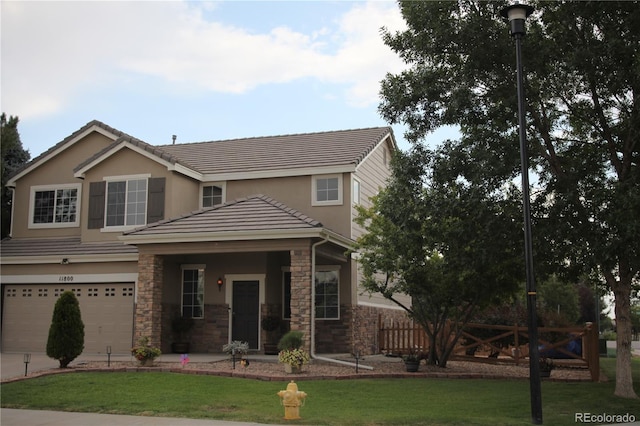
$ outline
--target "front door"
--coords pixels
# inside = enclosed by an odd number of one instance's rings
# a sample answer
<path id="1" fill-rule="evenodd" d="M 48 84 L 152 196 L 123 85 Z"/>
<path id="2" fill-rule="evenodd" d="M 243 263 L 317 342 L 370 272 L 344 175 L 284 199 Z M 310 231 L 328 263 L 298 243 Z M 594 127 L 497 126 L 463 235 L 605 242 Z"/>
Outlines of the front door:
<path id="1" fill-rule="evenodd" d="M 258 349 L 259 311 L 259 281 L 233 281 L 233 295 L 232 304 L 233 308 L 232 323 L 232 340 L 244 341 L 249 343 L 250 349 Z"/>

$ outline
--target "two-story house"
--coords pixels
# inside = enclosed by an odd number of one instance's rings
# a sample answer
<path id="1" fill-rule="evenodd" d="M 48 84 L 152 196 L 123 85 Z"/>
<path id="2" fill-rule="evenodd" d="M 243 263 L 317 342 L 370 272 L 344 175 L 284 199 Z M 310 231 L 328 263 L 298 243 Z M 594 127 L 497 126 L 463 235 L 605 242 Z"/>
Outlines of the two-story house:
<path id="1" fill-rule="evenodd" d="M 223 345 L 232 340 L 248 341 L 251 348 L 259 351 L 266 338 L 259 324 L 264 316 L 278 316 L 289 328 L 304 331 L 307 350 L 320 353 L 375 352 L 378 318 L 404 315 L 380 297 L 361 294 L 356 256 L 347 253 L 362 230 L 353 222 L 356 204 L 366 204 L 390 176 L 389 161 L 396 146 L 390 127 L 153 146 L 97 121 L 93 120 L 15 172 L 7 184 L 13 191 L 12 235 L 1 243 L 2 323 L 2 351 L 44 351 L 54 305 L 61 292 L 71 289 L 78 297 L 85 327 L 85 353 L 104 353 L 108 345 L 114 353 L 126 353 L 139 336 L 148 336 L 167 353 L 172 342 L 171 322 L 176 315 L 194 319 L 190 352 L 220 352 Z"/>

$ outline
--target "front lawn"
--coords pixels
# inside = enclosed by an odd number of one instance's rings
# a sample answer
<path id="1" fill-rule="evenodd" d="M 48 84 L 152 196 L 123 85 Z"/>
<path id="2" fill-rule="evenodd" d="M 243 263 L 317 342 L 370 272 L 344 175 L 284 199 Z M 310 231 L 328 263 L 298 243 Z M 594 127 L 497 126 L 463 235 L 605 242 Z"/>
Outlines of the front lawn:
<path id="1" fill-rule="evenodd" d="M 86 373 L 56 375 L 5 384 L 1 386 L 1 406 L 8 408 L 22 408 L 173 417 L 201 418 L 282 424 L 283 410 L 276 392 L 286 388 L 286 382 L 270 382 L 234 378 L 166 373 Z M 290 424 L 339 425 L 522 425 L 531 424 L 529 386 L 526 380 L 430 379 L 361 379 L 347 380 L 299 381 L 299 389 L 308 394 L 306 405 L 300 409 L 302 420 Z M 640 420 L 640 402 L 613 397 L 615 359 L 601 359 L 602 367 L 611 380 L 604 383 L 560 383 L 543 381 L 542 386 L 543 416 L 545 425 L 575 425 L 575 413 L 608 414 L 632 414 Z M 634 358 L 634 380 L 640 380 L 640 360 Z"/>

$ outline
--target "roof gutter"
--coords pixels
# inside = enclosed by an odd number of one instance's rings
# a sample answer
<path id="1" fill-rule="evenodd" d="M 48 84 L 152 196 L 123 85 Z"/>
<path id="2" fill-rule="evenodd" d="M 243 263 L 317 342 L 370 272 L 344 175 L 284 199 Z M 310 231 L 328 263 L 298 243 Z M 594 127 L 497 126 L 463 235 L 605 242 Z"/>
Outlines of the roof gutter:
<path id="1" fill-rule="evenodd" d="M 357 368 L 361 368 L 369 370 L 373 370 L 373 367 L 365 365 L 319 356 L 315 352 L 315 323 L 316 319 L 315 312 L 315 283 L 316 261 L 316 248 L 321 245 L 329 242 L 329 236 L 325 235 L 324 239 L 313 244 L 311 252 L 312 256 L 311 263 L 311 334 L 310 339 L 311 347 L 310 354 L 313 359 L 345 365 Z"/>

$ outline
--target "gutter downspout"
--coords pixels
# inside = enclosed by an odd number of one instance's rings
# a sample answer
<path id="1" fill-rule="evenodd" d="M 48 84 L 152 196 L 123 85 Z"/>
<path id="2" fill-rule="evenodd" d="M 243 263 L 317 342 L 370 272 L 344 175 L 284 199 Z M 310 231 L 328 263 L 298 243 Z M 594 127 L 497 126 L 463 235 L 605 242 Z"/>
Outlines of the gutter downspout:
<path id="1" fill-rule="evenodd" d="M 314 359 L 322 361 L 335 363 L 356 368 L 356 367 L 374 371 L 373 367 L 361 364 L 324 357 L 316 355 L 315 350 L 315 295 L 315 283 L 316 261 L 316 247 L 328 242 L 329 238 L 325 235 L 323 240 L 312 244 L 311 276 L 311 337 L 310 341 L 311 345 L 310 355 Z"/>

